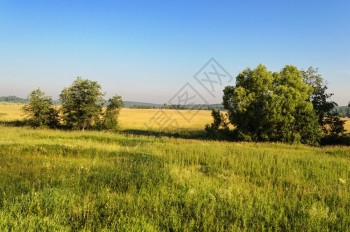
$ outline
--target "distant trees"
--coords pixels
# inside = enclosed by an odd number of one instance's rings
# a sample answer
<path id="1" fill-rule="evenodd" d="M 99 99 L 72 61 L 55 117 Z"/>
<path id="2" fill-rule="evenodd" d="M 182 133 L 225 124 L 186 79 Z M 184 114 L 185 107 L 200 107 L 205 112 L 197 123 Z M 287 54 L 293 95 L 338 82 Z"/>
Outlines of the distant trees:
<path id="1" fill-rule="evenodd" d="M 96 81 L 92 81 L 78 77 L 72 84 L 71 86 L 63 89 L 60 95 L 61 107 L 59 112 L 53 106 L 51 98 L 46 96 L 40 89 L 34 90 L 28 95 L 29 103 L 23 107 L 24 112 L 28 115 L 30 124 L 34 126 L 48 126 L 53 127 L 62 126 L 68 129 L 79 129 L 83 130 L 92 128 L 97 129 L 115 129 L 118 124 L 118 117 L 120 110 L 123 105 L 122 98 L 117 95 L 108 100 L 108 104 L 105 111 L 103 111 L 104 95 L 101 91 L 101 86 Z"/>
<path id="2" fill-rule="evenodd" d="M 0 97 L 0 102 L 5 102 L 20 103 L 27 103 L 28 101 L 28 99 L 24 99 L 16 96 L 4 96 Z"/>
<path id="3" fill-rule="evenodd" d="M 47 96 L 39 88 L 32 91 L 28 96 L 28 100 L 29 100 L 28 104 L 24 105 L 22 109 L 27 117 L 27 120 L 29 124 L 35 127 L 39 127 L 46 126 L 53 128 L 58 126 L 59 122 L 58 111 L 54 107 L 51 98 Z"/>

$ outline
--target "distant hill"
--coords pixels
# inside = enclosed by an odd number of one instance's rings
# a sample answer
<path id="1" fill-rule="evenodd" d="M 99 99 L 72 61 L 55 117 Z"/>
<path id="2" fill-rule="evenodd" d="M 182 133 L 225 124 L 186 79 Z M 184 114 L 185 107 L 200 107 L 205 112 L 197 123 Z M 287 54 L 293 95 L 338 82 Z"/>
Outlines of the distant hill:
<path id="1" fill-rule="evenodd" d="M 146 107 L 151 108 L 159 108 L 164 105 L 160 104 L 149 103 L 141 102 L 127 101 L 123 101 L 124 103 L 124 107 L 129 108 L 138 108 L 138 105 L 140 109 L 143 105 L 146 109 Z"/>
<path id="2" fill-rule="evenodd" d="M 222 110 L 224 109 L 222 105 L 220 104 L 199 105 L 177 105 L 159 104 L 142 102 L 128 101 L 124 101 L 124 107 L 127 108 L 149 109 L 155 108 L 174 109 L 198 109 L 205 110 L 218 109 Z M 22 98 L 15 96 L 3 96 L 1 97 L 0 98 L 0 102 L 23 103 L 27 103 L 29 99 Z M 54 105 L 59 105 L 61 101 L 57 100 L 53 100 Z M 103 104 L 105 105 L 108 103 L 106 102 Z"/>
<path id="3" fill-rule="evenodd" d="M 336 106 L 332 111 L 332 113 L 336 113 L 341 117 L 350 117 L 350 111 L 348 106 Z"/>
<path id="4" fill-rule="evenodd" d="M 24 103 L 28 102 L 28 99 L 21 98 L 16 96 L 4 96 L 0 97 L 0 102 L 4 102 L 19 103 Z"/>
<path id="5" fill-rule="evenodd" d="M 224 109 L 223 105 L 219 104 L 214 104 L 202 105 L 198 104 L 192 105 L 178 105 L 158 104 L 150 103 L 138 102 L 128 101 L 124 101 L 124 107 L 127 108 L 149 109 L 154 108 L 173 109 L 183 109 L 208 110 L 215 109 L 224 110 Z"/>

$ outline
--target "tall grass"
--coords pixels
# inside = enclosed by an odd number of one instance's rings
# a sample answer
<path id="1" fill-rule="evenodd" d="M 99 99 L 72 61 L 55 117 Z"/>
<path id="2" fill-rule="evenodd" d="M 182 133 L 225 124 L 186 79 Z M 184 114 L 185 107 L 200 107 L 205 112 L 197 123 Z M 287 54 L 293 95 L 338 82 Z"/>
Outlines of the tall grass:
<path id="1" fill-rule="evenodd" d="M 212 142 L 147 136 L 137 136 L 98 132 L 68 132 L 22 128 L 0 127 L 1 136 L 0 141 L 0 231 L 205 231 L 340 231 L 350 230 L 350 147 L 335 147 L 313 148 L 301 145 Z"/>

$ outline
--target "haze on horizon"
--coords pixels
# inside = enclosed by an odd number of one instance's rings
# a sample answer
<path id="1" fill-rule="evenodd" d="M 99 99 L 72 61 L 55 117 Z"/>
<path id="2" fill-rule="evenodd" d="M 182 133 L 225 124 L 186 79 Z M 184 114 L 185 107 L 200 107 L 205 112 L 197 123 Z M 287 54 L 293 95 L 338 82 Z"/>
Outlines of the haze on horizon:
<path id="1" fill-rule="evenodd" d="M 25 98 L 31 90 L 39 87 L 47 94 L 56 99 L 63 88 L 70 85 L 77 76 L 98 81 L 108 96 L 119 94 L 124 100 L 141 102 L 166 103 L 187 83 L 193 83 L 193 77 L 212 56 L 235 78 L 239 72 L 248 67 L 254 68 L 262 62 L 270 71 L 278 71 L 286 65 L 291 64 L 303 69 L 313 65 L 328 82 L 329 92 L 334 93 L 333 100 L 340 105 L 346 105 L 350 100 L 350 19 L 347 14 L 350 10 L 350 2 L 345 0 L 335 1 L 206 1 L 147 1 L 120 2 L 116 1 L 12 1 L 0 1 L 0 96 L 14 95 Z M 216 98 L 208 99 L 208 103 L 221 103 L 221 93 L 218 88 Z"/>

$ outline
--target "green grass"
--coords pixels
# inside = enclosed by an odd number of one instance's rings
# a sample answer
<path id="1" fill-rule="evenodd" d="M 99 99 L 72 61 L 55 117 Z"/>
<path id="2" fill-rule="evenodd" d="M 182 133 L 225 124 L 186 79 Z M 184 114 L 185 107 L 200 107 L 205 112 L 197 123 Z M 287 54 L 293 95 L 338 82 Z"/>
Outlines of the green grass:
<path id="1" fill-rule="evenodd" d="M 315 148 L 299 145 L 214 142 L 206 141 L 95 132 L 69 132 L 23 128 L 0 127 L 0 231 L 245 231 L 346 231 L 350 229 L 350 147 L 333 147 Z"/>

